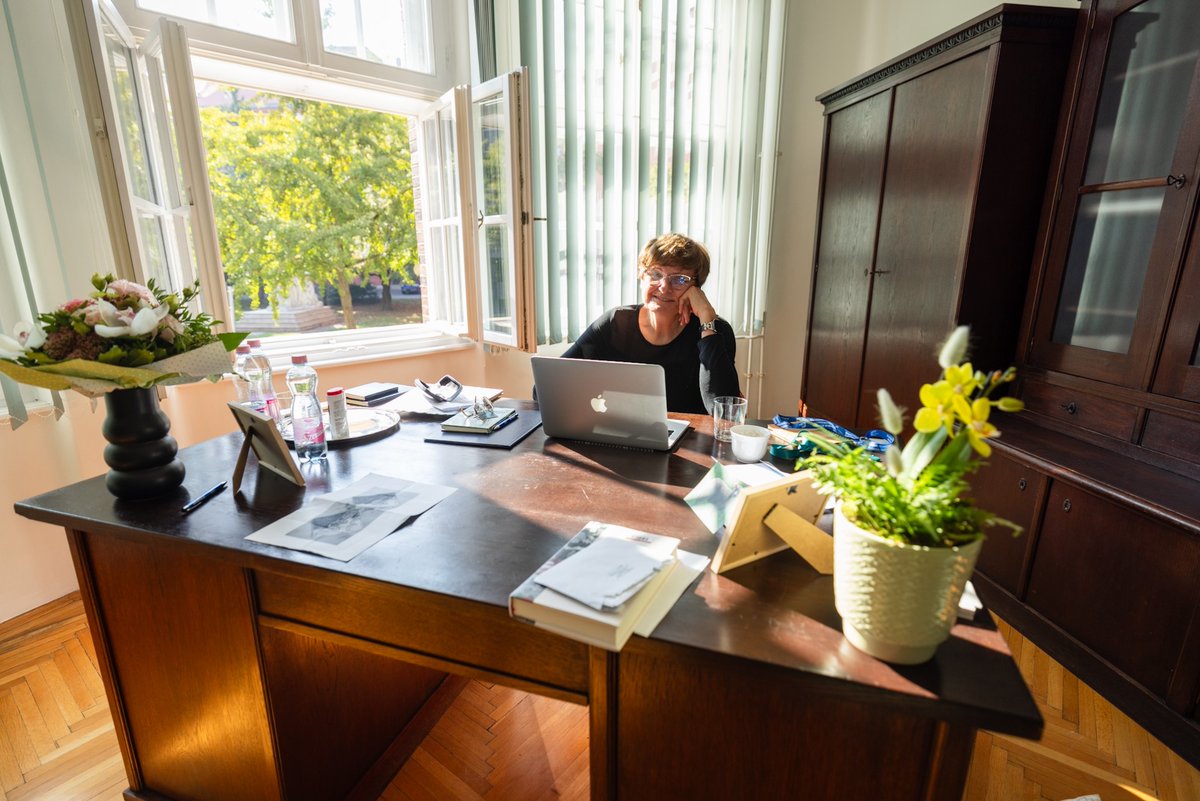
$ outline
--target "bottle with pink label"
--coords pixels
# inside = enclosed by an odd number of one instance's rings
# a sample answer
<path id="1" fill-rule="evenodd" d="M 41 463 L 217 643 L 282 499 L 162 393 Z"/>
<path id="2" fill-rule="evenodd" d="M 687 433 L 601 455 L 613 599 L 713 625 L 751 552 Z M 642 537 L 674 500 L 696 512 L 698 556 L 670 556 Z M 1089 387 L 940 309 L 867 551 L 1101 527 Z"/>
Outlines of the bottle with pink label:
<path id="1" fill-rule="evenodd" d="M 317 461 L 327 459 L 327 448 L 323 417 L 317 391 L 317 373 L 308 363 L 306 355 L 293 355 L 292 366 L 286 374 L 286 382 L 292 394 L 291 416 L 293 440 L 297 456 L 303 461 Z"/>

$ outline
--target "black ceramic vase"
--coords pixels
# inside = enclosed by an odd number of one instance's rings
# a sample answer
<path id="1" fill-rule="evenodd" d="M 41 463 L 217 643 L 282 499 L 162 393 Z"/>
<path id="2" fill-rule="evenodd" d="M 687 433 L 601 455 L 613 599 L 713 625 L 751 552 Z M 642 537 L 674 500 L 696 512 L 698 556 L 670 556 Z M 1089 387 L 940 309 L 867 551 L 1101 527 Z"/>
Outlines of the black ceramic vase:
<path id="1" fill-rule="evenodd" d="M 174 489 L 184 481 L 185 469 L 184 464 L 175 458 L 178 448 L 175 439 L 169 436 L 170 421 L 160 408 L 156 390 L 152 388 L 115 390 L 104 395 L 107 414 L 101 430 L 109 444 L 104 449 L 104 460 L 111 468 L 106 477 L 106 487 L 113 495 L 123 499 L 140 499 L 161 495 Z"/>

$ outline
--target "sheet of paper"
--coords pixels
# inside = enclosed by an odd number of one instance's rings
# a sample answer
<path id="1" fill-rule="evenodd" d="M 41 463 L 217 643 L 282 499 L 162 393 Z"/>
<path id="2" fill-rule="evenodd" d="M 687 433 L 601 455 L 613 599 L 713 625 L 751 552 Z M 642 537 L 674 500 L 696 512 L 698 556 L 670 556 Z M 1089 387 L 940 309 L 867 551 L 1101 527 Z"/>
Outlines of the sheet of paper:
<path id="1" fill-rule="evenodd" d="M 347 562 L 401 526 L 412 517 L 421 514 L 453 493 L 455 488 L 424 484 L 378 474 L 369 475 L 339 490 L 315 497 L 313 503 L 262 528 L 248 536 L 248 540 L 314 553 Z"/>
<path id="2" fill-rule="evenodd" d="M 403 413 L 445 417 L 450 416 L 474 404 L 477 398 L 484 397 L 493 400 L 502 395 L 502 389 L 464 385 L 460 395 L 453 401 L 434 403 L 420 390 L 405 393 L 400 397 L 378 407 Z"/>
<path id="3" fill-rule="evenodd" d="M 634 594 L 660 569 L 671 561 L 671 554 L 663 554 L 661 549 L 643 543 L 611 538 L 600 538 L 574 556 L 555 565 L 536 577 L 537 583 L 599 610 L 614 609 Z"/>

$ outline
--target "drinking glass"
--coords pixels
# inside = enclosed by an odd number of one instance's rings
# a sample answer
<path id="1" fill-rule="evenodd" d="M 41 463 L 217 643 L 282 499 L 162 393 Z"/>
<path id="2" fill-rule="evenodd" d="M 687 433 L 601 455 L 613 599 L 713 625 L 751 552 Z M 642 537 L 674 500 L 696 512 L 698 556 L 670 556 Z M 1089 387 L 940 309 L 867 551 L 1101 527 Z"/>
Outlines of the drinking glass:
<path id="1" fill-rule="evenodd" d="M 722 396 L 714 398 L 713 411 L 713 433 L 716 440 L 730 443 L 732 439 L 731 429 L 735 426 L 743 424 L 745 420 L 747 408 L 747 402 L 744 398 L 732 396 Z"/>

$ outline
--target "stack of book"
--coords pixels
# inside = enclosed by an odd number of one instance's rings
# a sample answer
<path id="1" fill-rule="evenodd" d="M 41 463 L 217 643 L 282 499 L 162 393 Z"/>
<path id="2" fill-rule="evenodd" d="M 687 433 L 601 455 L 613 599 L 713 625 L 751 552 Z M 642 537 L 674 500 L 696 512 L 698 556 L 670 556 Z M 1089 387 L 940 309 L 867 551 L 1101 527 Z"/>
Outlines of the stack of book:
<path id="1" fill-rule="evenodd" d="M 708 562 L 707 558 L 678 549 L 679 539 L 593 521 L 589 523 L 509 596 L 510 616 L 562 635 L 613 651 L 619 651 L 633 633 L 648 636 Z"/>
<path id="2" fill-rule="evenodd" d="M 347 405 L 360 406 L 375 406 L 389 401 L 399 396 L 404 389 L 395 383 L 377 382 L 370 383 L 348 388 L 345 391 Z"/>

